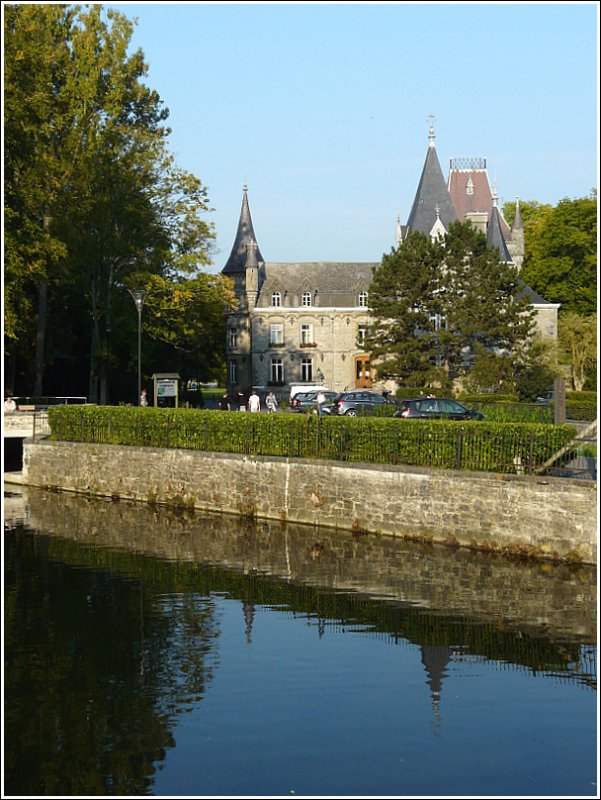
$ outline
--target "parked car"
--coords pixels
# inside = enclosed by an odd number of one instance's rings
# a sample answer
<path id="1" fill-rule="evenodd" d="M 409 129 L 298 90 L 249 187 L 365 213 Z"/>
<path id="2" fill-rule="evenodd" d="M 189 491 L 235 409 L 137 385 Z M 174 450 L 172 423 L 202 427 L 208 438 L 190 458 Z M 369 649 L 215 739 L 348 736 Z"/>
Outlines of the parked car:
<path id="1" fill-rule="evenodd" d="M 400 406 L 393 416 L 405 419 L 436 419 L 469 420 L 481 420 L 485 418 L 481 412 L 468 408 L 452 399 L 444 398 L 428 398 L 405 399 L 400 401 Z"/>
<path id="2" fill-rule="evenodd" d="M 295 412 L 305 412 L 316 408 L 318 391 L 298 393 L 293 399 L 291 410 Z M 322 391 L 326 401 L 322 404 L 322 410 L 326 413 L 330 413 L 330 408 L 335 398 L 338 397 L 338 393 L 333 391 Z"/>
<path id="3" fill-rule="evenodd" d="M 549 391 L 542 395 L 537 397 L 535 401 L 537 405 L 538 404 L 551 405 L 554 401 L 554 395 L 555 395 L 554 391 Z"/>
<path id="4" fill-rule="evenodd" d="M 377 408 L 383 408 L 388 405 L 393 406 L 397 406 L 398 404 L 384 396 L 375 392 L 367 390 L 354 390 L 339 394 L 332 404 L 331 413 L 340 416 L 356 416 L 373 414 Z"/>
<path id="5" fill-rule="evenodd" d="M 319 390 L 326 391 L 330 391 L 328 387 L 320 385 L 314 385 L 298 384 L 291 386 L 290 391 L 289 403 L 288 404 L 290 408 L 294 408 L 299 399 L 300 400 L 306 399 L 309 394 L 316 394 Z"/>

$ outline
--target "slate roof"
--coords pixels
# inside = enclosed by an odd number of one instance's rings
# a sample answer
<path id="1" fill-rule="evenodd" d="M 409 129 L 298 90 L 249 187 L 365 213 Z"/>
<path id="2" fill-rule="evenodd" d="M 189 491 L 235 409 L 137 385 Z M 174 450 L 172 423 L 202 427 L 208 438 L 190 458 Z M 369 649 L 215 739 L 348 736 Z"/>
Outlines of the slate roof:
<path id="1" fill-rule="evenodd" d="M 414 201 L 407 223 L 408 230 L 412 232 L 417 231 L 429 235 L 437 219 L 436 209 L 438 208 L 440 220 L 447 231 L 451 222 L 455 221 L 457 217 L 440 165 L 436 150 L 431 139 Z"/>
<path id="2" fill-rule="evenodd" d="M 559 304 L 552 303 L 544 298 L 529 286 L 520 279 L 519 278 L 518 282 L 521 287 L 521 292 L 528 300 L 531 305 L 545 305 L 554 306 Z"/>
<path id="3" fill-rule="evenodd" d="M 375 262 L 296 262 L 290 263 L 272 262 L 264 264 L 260 271 L 260 283 L 261 287 L 256 307 L 271 307 L 271 294 L 279 290 L 282 294 L 282 306 L 299 306 L 303 292 L 311 292 L 313 307 L 357 307 L 357 294 L 361 291 L 369 291 L 374 269 L 380 265 Z"/>
<path id="4" fill-rule="evenodd" d="M 505 238 L 501 229 L 501 216 L 497 206 L 493 205 L 489 220 L 487 232 L 487 243 L 490 248 L 498 250 L 500 258 L 503 262 L 512 263 L 513 261 L 506 244 Z"/>
<path id="5" fill-rule="evenodd" d="M 248 245 L 252 242 L 256 243 L 256 239 L 249 207 L 247 192 L 247 186 L 243 187 L 243 197 L 239 221 L 236 235 L 233 247 L 228 260 L 222 270 L 223 274 L 233 274 L 245 271 Z M 264 261 L 257 243 L 255 255 L 258 262 Z"/>
<path id="6" fill-rule="evenodd" d="M 523 231 L 523 222 L 521 216 L 520 208 L 519 203 L 519 199 L 516 200 L 515 215 L 514 220 L 511 229 L 513 231 L 519 231 L 517 230 Z"/>

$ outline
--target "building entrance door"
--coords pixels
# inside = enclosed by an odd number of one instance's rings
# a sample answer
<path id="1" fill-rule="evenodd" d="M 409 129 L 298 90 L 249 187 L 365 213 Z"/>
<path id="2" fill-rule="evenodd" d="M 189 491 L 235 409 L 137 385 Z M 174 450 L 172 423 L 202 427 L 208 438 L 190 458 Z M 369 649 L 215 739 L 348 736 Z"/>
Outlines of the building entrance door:
<path id="1" fill-rule="evenodd" d="M 371 388 L 372 384 L 371 370 L 369 356 L 365 355 L 355 357 L 355 388 Z"/>

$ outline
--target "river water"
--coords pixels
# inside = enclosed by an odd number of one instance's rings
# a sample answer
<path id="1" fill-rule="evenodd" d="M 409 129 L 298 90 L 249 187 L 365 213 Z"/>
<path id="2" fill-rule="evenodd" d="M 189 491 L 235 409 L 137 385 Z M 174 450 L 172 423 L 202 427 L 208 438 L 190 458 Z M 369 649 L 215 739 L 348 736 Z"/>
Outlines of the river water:
<path id="1" fill-rule="evenodd" d="M 363 535 L 202 514 L 14 487 L 4 499 L 4 796 L 328 797 L 598 796 L 596 660 L 597 624 L 596 571 L 591 567 L 508 561 L 500 556 Z"/>

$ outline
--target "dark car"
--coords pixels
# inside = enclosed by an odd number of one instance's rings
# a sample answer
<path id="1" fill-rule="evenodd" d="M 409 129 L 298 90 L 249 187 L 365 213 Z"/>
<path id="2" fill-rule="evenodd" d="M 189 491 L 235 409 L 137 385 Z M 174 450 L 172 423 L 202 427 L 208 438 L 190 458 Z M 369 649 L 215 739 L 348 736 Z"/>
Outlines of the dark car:
<path id="1" fill-rule="evenodd" d="M 480 412 L 466 407 L 452 399 L 444 398 L 417 398 L 401 400 L 399 409 L 393 416 L 405 419 L 441 419 L 464 420 L 484 420 L 484 415 Z"/>
<path id="2" fill-rule="evenodd" d="M 307 411 L 310 409 L 314 409 L 317 404 L 317 395 L 319 394 L 319 390 L 314 389 L 313 391 L 307 392 L 297 392 L 288 404 L 289 411 Z M 338 397 L 338 392 L 335 392 L 322 390 L 322 393 L 326 399 L 324 404 L 328 409 L 335 397 Z"/>
<path id="3" fill-rule="evenodd" d="M 305 412 L 310 410 L 314 410 L 317 404 L 317 397 L 320 391 L 312 391 L 314 392 L 297 393 L 294 398 L 294 402 L 291 406 L 291 410 L 297 412 Z M 322 405 L 322 410 L 326 413 L 330 413 L 330 408 L 332 403 L 339 393 L 332 391 L 322 391 L 326 401 Z"/>
<path id="4" fill-rule="evenodd" d="M 339 394 L 332 404 L 331 413 L 335 415 L 343 416 L 356 416 L 377 414 L 381 413 L 385 415 L 387 406 L 391 406 L 398 407 L 397 403 L 378 393 L 367 390 L 354 390 Z M 391 408 L 390 416 L 393 416 Z"/>

